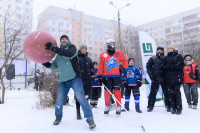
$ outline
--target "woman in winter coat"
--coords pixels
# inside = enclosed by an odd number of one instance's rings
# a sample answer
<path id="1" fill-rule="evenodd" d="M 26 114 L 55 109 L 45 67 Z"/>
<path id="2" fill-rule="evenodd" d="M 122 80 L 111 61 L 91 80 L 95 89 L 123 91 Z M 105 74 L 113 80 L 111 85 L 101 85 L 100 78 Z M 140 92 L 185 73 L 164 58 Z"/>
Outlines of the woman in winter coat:
<path id="1" fill-rule="evenodd" d="M 178 54 L 178 50 L 177 52 L 174 47 L 169 47 L 168 49 L 168 53 L 166 57 L 165 58 L 164 65 L 163 70 L 164 68 L 165 78 L 165 79 L 167 90 L 169 90 L 169 98 L 171 109 L 172 107 L 171 113 L 174 114 L 180 115 L 182 112 L 182 101 L 181 96 L 180 87 L 183 82 L 183 74 L 184 60 L 182 56 L 183 55 Z"/>
<path id="2" fill-rule="evenodd" d="M 193 60 L 191 55 L 190 54 L 186 54 L 184 57 L 184 63 L 185 65 L 183 69 L 184 76 L 183 81 L 184 85 L 183 83 L 184 90 L 188 105 L 188 109 L 189 108 L 197 109 L 198 99 L 197 79 L 198 79 L 199 70 L 198 66 L 194 60 Z"/>
<path id="3" fill-rule="evenodd" d="M 92 79 L 92 75 L 93 75 L 92 71 L 92 67 L 93 67 L 91 58 L 88 57 L 87 48 L 87 46 L 86 45 L 82 45 L 81 44 L 80 49 L 78 52 L 78 56 L 79 64 L 81 72 L 81 76 L 83 84 L 84 91 L 87 99 L 90 99 L 91 95 Z M 80 109 L 80 105 L 78 101 L 76 101 L 77 118 L 78 119 L 83 119 L 81 118 Z"/>

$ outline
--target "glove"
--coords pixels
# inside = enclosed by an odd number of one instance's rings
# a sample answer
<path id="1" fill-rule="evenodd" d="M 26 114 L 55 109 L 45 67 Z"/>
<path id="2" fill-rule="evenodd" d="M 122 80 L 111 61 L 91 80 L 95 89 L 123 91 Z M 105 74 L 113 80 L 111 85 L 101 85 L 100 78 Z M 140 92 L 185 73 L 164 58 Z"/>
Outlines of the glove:
<path id="1" fill-rule="evenodd" d="M 126 81 L 125 81 L 123 82 L 122 82 L 125 88 L 129 87 L 128 86 L 128 82 Z"/>
<path id="2" fill-rule="evenodd" d="M 142 86 L 142 80 L 137 80 L 137 86 L 140 87 Z"/>
<path id="3" fill-rule="evenodd" d="M 50 68 L 51 67 L 51 63 L 50 62 L 46 62 L 46 63 L 41 64 L 47 68 Z"/>
<path id="4" fill-rule="evenodd" d="M 52 50 L 53 52 L 53 49 L 57 46 L 55 46 L 50 42 L 49 42 L 45 44 L 46 49 Z"/>
<path id="5" fill-rule="evenodd" d="M 103 83 L 103 78 L 98 78 L 98 81 L 101 86 Z"/>
<path id="6" fill-rule="evenodd" d="M 121 66 L 123 65 L 119 65 L 119 67 L 120 73 L 124 73 L 125 71 L 123 67 Z"/>

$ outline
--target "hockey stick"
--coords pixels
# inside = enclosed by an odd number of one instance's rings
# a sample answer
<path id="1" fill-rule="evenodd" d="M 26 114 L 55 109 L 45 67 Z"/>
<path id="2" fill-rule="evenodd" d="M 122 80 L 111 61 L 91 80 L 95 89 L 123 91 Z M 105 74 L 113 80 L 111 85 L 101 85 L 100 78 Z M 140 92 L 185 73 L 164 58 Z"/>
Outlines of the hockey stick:
<path id="1" fill-rule="evenodd" d="M 122 108 L 123 106 L 115 97 L 110 91 L 104 84 L 104 83 L 101 84 L 105 87 L 103 88 L 107 88 L 106 89 L 112 96 L 121 106 Z M 136 121 L 135 120 L 136 124 L 138 124 L 142 129 L 144 133 L 146 131 L 143 125 L 141 125 Z M 128 111 L 124 108 L 127 113 Z"/>

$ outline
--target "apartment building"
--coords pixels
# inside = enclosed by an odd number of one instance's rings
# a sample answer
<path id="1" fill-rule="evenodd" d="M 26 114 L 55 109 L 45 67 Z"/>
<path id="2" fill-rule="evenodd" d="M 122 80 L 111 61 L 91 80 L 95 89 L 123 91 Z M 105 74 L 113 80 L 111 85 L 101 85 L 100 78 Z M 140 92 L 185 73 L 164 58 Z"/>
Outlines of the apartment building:
<path id="1" fill-rule="evenodd" d="M 0 23 L 0 48 L 1 49 L 2 48 L 2 44 L 4 40 L 3 39 L 3 31 L 2 31 L 4 27 L 4 22 L 3 17 L 7 16 L 7 18 L 6 25 L 11 27 L 13 32 L 18 28 L 18 24 L 22 24 L 27 22 L 29 26 L 29 28 L 25 28 L 27 29 L 23 32 L 26 34 L 30 33 L 32 30 L 32 1 L 34 0 L 0 0 L 0 12 L 1 16 Z M 20 40 L 24 40 L 24 37 L 26 36 L 20 36 L 22 37 L 16 39 Z M 24 58 L 24 57 L 23 53 L 20 57 L 20 58 Z M 22 44 L 24 43 L 19 43 L 20 47 L 22 47 Z M 1 58 L 1 53 L 2 51 L 0 50 L 0 55 Z M 19 41 L 22 42 L 24 41 Z M 10 34 L 12 34 L 11 32 Z"/>
<path id="2" fill-rule="evenodd" d="M 196 8 L 194 9 L 177 14 L 158 20 L 142 25 L 138 26 L 137 28 L 141 30 L 143 30 L 149 33 L 155 40 L 157 44 L 158 45 L 162 45 L 166 47 L 166 48 L 171 45 L 175 46 L 179 52 L 180 53 L 184 55 L 186 53 L 193 54 L 191 55 L 196 56 L 196 53 L 198 53 L 200 49 L 200 8 Z"/>
<path id="3" fill-rule="evenodd" d="M 95 61 L 99 61 L 99 55 L 106 50 L 106 43 L 105 45 L 106 40 L 110 38 L 114 38 L 117 39 L 118 34 L 117 25 L 117 21 L 109 20 L 104 19 L 84 14 L 85 13 L 72 9 L 65 9 L 57 7 L 51 6 L 50 6 L 44 10 L 39 16 L 38 21 L 38 30 L 44 30 L 52 34 L 52 36 L 56 39 L 58 44 L 60 43 L 59 37 L 63 34 L 67 34 L 72 42 L 78 49 L 82 43 L 83 44 L 87 45 L 88 49 L 89 56 Z"/>

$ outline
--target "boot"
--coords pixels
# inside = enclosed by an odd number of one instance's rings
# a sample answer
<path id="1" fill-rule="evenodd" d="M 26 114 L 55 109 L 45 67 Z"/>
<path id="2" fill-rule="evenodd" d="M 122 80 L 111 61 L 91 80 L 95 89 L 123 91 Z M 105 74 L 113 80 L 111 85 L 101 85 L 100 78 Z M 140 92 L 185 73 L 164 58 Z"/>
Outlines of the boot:
<path id="1" fill-rule="evenodd" d="M 137 106 L 136 107 L 135 106 L 136 112 L 141 113 L 143 112 L 141 111 L 139 106 Z"/>
<path id="2" fill-rule="evenodd" d="M 92 120 L 88 122 L 90 130 L 91 129 L 92 129 L 96 127 L 96 125 L 94 121 L 95 120 Z"/>
<path id="3" fill-rule="evenodd" d="M 171 108 L 170 107 L 166 107 L 167 111 L 167 112 L 171 112 Z"/>
<path id="4" fill-rule="evenodd" d="M 59 125 L 59 124 L 61 121 L 61 119 L 56 119 L 53 123 L 53 125 Z"/>
<path id="5" fill-rule="evenodd" d="M 171 111 L 171 114 L 175 114 L 176 112 L 175 108 L 174 110 L 173 108 Z"/>
<path id="6" fill-rule="evenodd" d="M 121 106 L 118 106 L 116 110 L 116 114 L 119 115 L 121 114 Z"/>
<path id="7" fill-rule="evenodd" d="M 105 106 L 105 109 L 104 114 L 109 114 L 110 108 L 110 106 Z"/>
<path id="8" fill-rule="evenodd" d="M 81 120 L 82 119 L 80 111 L 80 109 L 77 109 L 77 120 Z"/>
<path id="9" fill-rule="evenodd" d="M 197 105 L 193 105 L 192 109 L 193 109 L 197 110 Z"/>
<path id="10" fill-rule="evenodd" d="M 188 108 L 192 108 L 192 105 L 188 105 Z"/>
<path id="11" fill-rule="evenodd" d="M 153 110 L 153 108 L 147 108 L 147 112 L 152 112 Z"/>
<path id="12" fill-rule="evenodd" d="M 182 113 L 182 110 L 177 110 L 176 114 L 179 115 Z"/>

